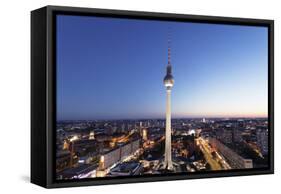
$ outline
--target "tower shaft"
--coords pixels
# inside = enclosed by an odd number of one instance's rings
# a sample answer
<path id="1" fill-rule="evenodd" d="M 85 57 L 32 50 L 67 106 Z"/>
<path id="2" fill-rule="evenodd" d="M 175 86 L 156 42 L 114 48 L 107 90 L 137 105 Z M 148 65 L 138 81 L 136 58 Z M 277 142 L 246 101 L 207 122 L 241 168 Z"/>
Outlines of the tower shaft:
<path id="1" fill-rule="evenodd" d="M 171 152 L 171 91 L 172 90 L 168 89 L 166 91 L 167 96 L 166 97 L 166 122 L 165 139 L 165 167 L 170 170 L 174 169 L 173 168 Z"/>

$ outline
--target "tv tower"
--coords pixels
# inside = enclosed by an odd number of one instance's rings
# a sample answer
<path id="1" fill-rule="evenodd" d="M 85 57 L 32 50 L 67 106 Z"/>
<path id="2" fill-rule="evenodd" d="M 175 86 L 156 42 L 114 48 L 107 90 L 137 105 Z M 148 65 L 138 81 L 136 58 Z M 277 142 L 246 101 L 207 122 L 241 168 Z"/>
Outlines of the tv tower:
<path id="1" fill-rule="evenodd" d="M 165 140 L 165 152 L 164 167 L 169 170 L 173 170 L 172 156 L 171 153 L 171 90 L 174 84 L 174 80 L 172 75 L 171 56 L 171 49 L 170 45 L 171 41 L 169 36 L 168 39 L 168 64 L 166 68 L 166 74 L 163 81 L 166 88 L 166 121 Z"/>

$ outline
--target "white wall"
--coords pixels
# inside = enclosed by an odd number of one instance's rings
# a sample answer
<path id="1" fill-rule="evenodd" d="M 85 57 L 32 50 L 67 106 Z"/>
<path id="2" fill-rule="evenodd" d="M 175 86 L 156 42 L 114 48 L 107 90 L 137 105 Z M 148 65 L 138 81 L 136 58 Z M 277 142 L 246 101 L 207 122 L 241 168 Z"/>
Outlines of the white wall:
<path id="1" fill-rule="evenodd" d="M 275 121 L 276 157 L 275 161 L 276 165 L 276 175 L 205 179 L 150 183 L 132 184 L 91 187 L 74 188 L 50 190 L 46 190 L 29 183 L 29 161 L 30 155 L 29 151 L 30 133 L 30 12 L 32 10 L 47 5 L 60 5 L 103 8 L 132 10 L 166 12 L 193 14 L 225 16 L 274 19 L 275 21 L 275 75 L 277 75 L 275 80 L 275 99 L 281 99 L 281 93 L 279 84 L 281 80 L 281 76 L 277 76 L 281 73 L 280 65 L 280 39 L 281 29 L 280 24 L 281 18 L 280 5 L 278 5 L 279 0 L 247 0 L 196 0 L 192 1 L 168 0 L 70 0 L 61 0 L 57 1 L 53 0 L 2 0 L 0 3 L 0 47 L 1 51 L 0 60 L 0 130 L 1 136 L 0 145 L 0 192 L 5 194 L 4 190 L 10 193 L 22 192 L 31 193 L 47 192 L 64 193 L 112 193 L 167 193 L 193 193 L 197 191 L 201 193 L 268 193 L 277 189 L 281 179 L 280 170 L 280 149 L 281 144 L 280 137 L 281 124 L 280 117 L 281 106 L 280 101 L 276 100 Z"/>

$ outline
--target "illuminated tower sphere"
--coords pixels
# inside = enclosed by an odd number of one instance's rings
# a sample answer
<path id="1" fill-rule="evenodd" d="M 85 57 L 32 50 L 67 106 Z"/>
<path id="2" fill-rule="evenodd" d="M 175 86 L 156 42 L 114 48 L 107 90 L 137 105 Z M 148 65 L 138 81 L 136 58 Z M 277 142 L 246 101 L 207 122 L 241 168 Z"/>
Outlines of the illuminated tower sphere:
<path id="1" fill-rule="evenodd" d="M 168 66 L 167 64 L 166 74 L 163 81 L 164 81 L 164 85 L 166 88 L 166 122 L 165 141 L 165 156 L 164 165 L 166 169 L 171 170 L 173 169 L 172 159 L 171 150 L 171 90 L 174 84 L 174 80 L 172 74 L 172 67 L 170 61 L 170 44 L 168 44 Z M 167 42 L 170 43 L 170 42 L 171 41 Z"/>
<path id="2" fill-rule="evenodd" d="M 172 91 L 171 90 L 174 84 L 174 80 L 172 74 L 172 68 L 171 64 L 168 64 L 167 67 L 166 72 L 167 70 L 166 76 L 164 78 L 164 84 L 166 88 L 166 90 Z"/>

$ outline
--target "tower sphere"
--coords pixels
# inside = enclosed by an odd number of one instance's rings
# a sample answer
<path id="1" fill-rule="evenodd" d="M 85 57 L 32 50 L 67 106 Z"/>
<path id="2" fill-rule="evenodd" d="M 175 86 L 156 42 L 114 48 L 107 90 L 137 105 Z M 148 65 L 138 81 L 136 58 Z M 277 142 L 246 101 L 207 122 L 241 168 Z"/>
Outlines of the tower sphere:
<path id="1" fill-rule="evenodd" d="M 173 87 L 174 83 L 174 79 L 172 75 L 172 72 L 171 65 L 168 65 L 167 67 L 167 71 L 166 76 L 165 76 L 163 81 L 164 83 L 164 85 L 167 89 L 171 89 Z"/>

